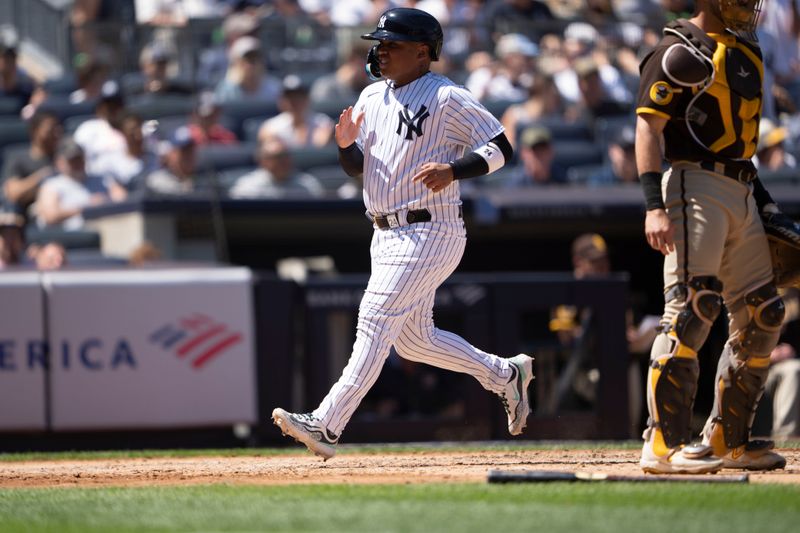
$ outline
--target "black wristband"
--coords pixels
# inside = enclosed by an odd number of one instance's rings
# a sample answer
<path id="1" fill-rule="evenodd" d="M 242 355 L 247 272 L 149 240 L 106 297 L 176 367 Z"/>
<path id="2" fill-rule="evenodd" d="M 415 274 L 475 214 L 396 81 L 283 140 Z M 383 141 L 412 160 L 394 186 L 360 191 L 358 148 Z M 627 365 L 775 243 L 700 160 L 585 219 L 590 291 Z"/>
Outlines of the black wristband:
<path id="1" fill-rule="evenodd" d="M 360 177 L 363 173 L 364 158 L 361 150 L 355 142 L 344 148 L 338 147 L 338 158 L 340 163 L 346 174 L 352 177 Z"/>
<path id="2" fill-rule="evenodd" d="M 488 162 L 475 152 L 471 152 L 463 157 L 449 163 L 453 170 L 453 176 L 454 180 L 466 179 L 484 175 L 488 173 L 489 169 Z"/>
<path id="3" fill-rule="evenodd" d="M 643 188 L 645 198 L 646 210 L 660 209 L 664 209 L 665 207 L 663 200 L 661 187 L 662 173 L 655 171 L 651 171 L 640 174 L 639 179 Z"/>

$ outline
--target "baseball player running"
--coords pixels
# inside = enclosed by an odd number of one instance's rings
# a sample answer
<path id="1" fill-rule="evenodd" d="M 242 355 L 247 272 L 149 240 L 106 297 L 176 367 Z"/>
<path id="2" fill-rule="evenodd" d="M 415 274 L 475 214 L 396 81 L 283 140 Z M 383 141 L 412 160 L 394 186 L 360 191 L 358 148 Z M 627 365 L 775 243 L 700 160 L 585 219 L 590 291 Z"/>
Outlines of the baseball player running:
<path id="1" fill-rule="evenodd" d="M 780 211 L 758 178 L 750 158 L 755 154 L 763 95 L 761 53 L 753 34 L 761 0 L 698 0 L 693 18 L 669 23 L 659 44 L 642 62 L 635 152 L 646 201 L 645 235 L 651 247 L 664 253 L 665 308 L 660 333 L 653 345 L 647 387 L 649 426 L 645 431 L 640 465 L 648 473 L 704 473 L 726 468 L 765 470 L 785 467 L 785 459 L 772 450 L 772 442 L 750 440 L 750 427 L 767 376 L 770 352 L 777 343 L 785 306 L 776 291 L 767 238 L 799 243 L 797 226 Z M 720 358 L 715 381 L 714 408 L 704 428 L 702 444 L 691 444 L 691 418 L 699 371 L 697 355 L 724 303 L 727 308 L 730 334 Z M 661 139 L 671 168 L 662 175 Z"/>
<path id="2" fill-rule="evenodd" d="M 363 178 L 363 197 L 374 231 L 371 246 L 371 276 L 359 309 L 356 340 L 348 363 L 341 376 L 315 411 L 298 415 L 276 407 L 272 419 L 280 429 L 325 459 L 333 457 L 338 439 L 362 399 L 375 382 L 393 345 L 401 357 L 474 376 L 484 388 L 499 395 L 508 415 L 508 431 L 513 435 L 521 434 L 530 411 L 528 395 L 533 359 L 522 353 L 508 360 L 479 350 L 455 334 L 434 328 L 432 317 L 435 291 L 459 264 L 466 242 L 458 180 L 484 175 L 501 168 L 513 155 L 500 123 L 471 94 L 448 79 L 429 71 L 431 62 L 439 59 L 443 40 L 442 28 L 434 17 L 418 9 L 396 8 L 382 14 L 375 30 L 361 38 L 376 41 L 368 56 L 367 68 L 373 77 L 384 77 L 364 90 L 354 107 L 344 109 L 334 130 L 341 165 L 350 176 Z"/>

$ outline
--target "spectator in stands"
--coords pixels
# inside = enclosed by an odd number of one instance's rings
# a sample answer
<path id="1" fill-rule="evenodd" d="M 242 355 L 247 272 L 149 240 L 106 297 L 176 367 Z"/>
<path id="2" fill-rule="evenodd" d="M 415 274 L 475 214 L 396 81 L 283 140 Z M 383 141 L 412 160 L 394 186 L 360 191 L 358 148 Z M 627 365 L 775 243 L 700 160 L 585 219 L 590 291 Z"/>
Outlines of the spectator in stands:
<path id="1" fill-rule="evenodd" d="M 230 49 L 235 41 L 244 36 L 256 37 L 260 26 L 258 18 L 251 13 L 238 11 L 230 14 L 224 19 L 221 30 L 223 42 L 205 49 L 200 52 L 197 80 L 205 87 L 214 88 L 224 77 L 229 65 L 228 58 Z"/>
<path id="2" fill-rule="evenodd" d="M 521 102 L 527 98 L 530 87 L 534 81 L 531 73 L 535 70 L 535 59 L 538 54 L 538 47 L 523 34 L 506 34 L 499 39 L 495 48 L 495 52 L 498 62 L 486 66 L 472 72 L 468 78 L 465 85 L 480 101 L 493 100 L 503 100 Z"/>
<path id="3" fill-rule="evenodd" d="M 62 128 L 56 116 L 50 113 L 39 111 L 29 121 L 30 140 L 30 147 L 26 152 L 15 155 L 11 160 L 7 162 L 4 174 L 3 191 L 9 207 L 13 212 L 26 217 L 29 209 L 35 200 L 41 184 L 47 178 L 55 174 L 54 164 L 56 150 L 62 135 Z"/>
<path id="4" fill-rule="evenodd" d="M 314 177 L 296 169 L 286 143 L 278 138 L 273 138 L 266 141 L 259 147 L 257 157 L 260 168 L 239 178 L 230 189 L 230 196 L 234 198 L 259 198 L 320 197 L 324 194 L 324 190 L 320 182 Z"/>
<path id="5" fill-rule="evenodd" d="M 796 158 L 785 149 L 784 143 L 787 137 L 788 132 L 786 128 L 782 126 L 778 126 L 771 120 L 767 118 L 762 118 L 759 127 L 759 138 L 756 164 L 762 174 L 766 173 L 783 171 L 797 168 L 797 163 Z"/>
<path id="6" fill-rule="evenodd" d="M 33 259 L 36 269 L 40 271 L 53 271 L 62 269 L 68 263 L 66 250 L 62 244 L 58 242 L 52 241 L 40 246 L 37 246 L 35 250 L 29 250 L 29 256 Z"/>
<path id="7" fill-rule="evenodd" d="M 117 82 L 110 79 L 102 85 L 100 97 L 95 108 L 95 117 L 83 122 L 76 130 L 74 134 L 74 140 L 80 145 L 84 152 L 87 172 L 91 174 L 95 173 L 94 168 L 100 158 L 107 154 L 120 154 L 126 151 L 126 141 L 120 130 L 120 121 L 125 111 L 123 95 Z"/>
<path id="8" fill-rule="evenodd" d="M 372 45 L 369 41 L 359 40 L 359 41 L 351 43 L 343 63 L 332 73 L 319 77 L 313 82 L 310 92 L 312 102 L 354 102 L 359 98 L 361 91 L 371 82 L 367 76 L 365 67 L 367 54 Z"/>
<path id="9" fill-rule="evenodd" d="M 5 211 L 0 211 L 0 270 L 20 264 L 22 258 L 24 246 L 24 234 L 23 227 L 25 220 L 18 214 Z"/>
<path id="10" fill-rule="evenodd" d="M 83 227 L 82 211 L 86 207 L 125 199 L 126 191 L 111 180 L 105 180 L 99 176 L 87 174 L 83 148 L 73 139 L 68 137 L 61 140 L 56 157 L 56 163 L 59 174 L 45 181 L 40 188 L 35 208 L 37 222 L 40 227 L 59 227 L 65 230 L 77 230 Z"/>
<path id="11" fill-rule="evenodd" d="M 608 56 L 607 45 L 607 38 L 591 25 L 584 22 L 577 21 L 569 24 L 564 30 L 564 37 L 561 48 L 561 52 L 565 61 L 560 63 L 555 74 L 556 83 L 563 97 L 572 104 L 579 103 L 584 100 L 581 85 L 581 76 L 594 68 L 602 85 L 602 98 L 610 101 L 627 103 L 632 101 L 631 91 L 626 87 L 625 79 Z M 638 62 L 633 68 L 638 74 Z"/>
<path id="12" fill-rule="evenodd" d="M 552 143 L 551 132 L 544 126 L 530 126 L 523 130 L 520 137 L 520 148 L 519 153 L 520 163 L 516 166 L 506 185 L 513 188 L 553 184 L 562 184 L 566 182 L 566 170 L 555 162 L 555 153 Z"/>
<path id="13" fill-rule="evenodd" d="M 511 144 L 516 147 L 517 143 L 517 133 L 521 126 L 539 121 L 563 119 L 565 108 L 563 101 L 551 75 L 543 73 L 537 73 L 528 92 L 528 98 L 523 102 L 511 105 L 502 116 L 502 123 L 505 129 L 505 133 Z"/>
<path id="14" fill-rule="evenodd" d="M 109 63 L 103 56 L 103 54 L 96 54 L 80 53 L 75 56 L 73 62 L 78 88 L 69 94 L 69 102 L 73 104 L 78 104 L 86 102 L 94 102 L 101 98 L 102 89 L 105 83 L 109 79 L 110 67 Z"/>
<path id="15" fill-rule="evenodd" d="M 331 141 L 334 124 L 329 116 L 312 110 L 310 104 L 309 90 L 300 77 L 294 74 L 290 74 L 284 78 L 282 85 L 282 93 L 278 103 L 281 113 L 274 117 L 267 119 L 261 126 L 258 133 L 258 141 L 262 144 L 272 138 L 281 139 L 289 148 L 306 147 L 321 147 L 326 145 Z"/>
<path id="16" fill-rule="evenodd" d="M 125 151 L 118 153 L 108 153 L 100 157 L 95 167 L 95 172 L 99 175 L 111 179 L 129 192 L 141 189 L 144 185 L 145 177 L 160 167 L 159 157 L 145 141 L 145 127 L 141 117 L 133 113 L 126 113 L 121 120 L 121 131 L 126 143 Z"/>
<path id="17" fill-rule="evenodd" d="M 625 126 L 619 130 L 614 137 L 608 144 L 607 151 L 607 163 L 597 172 L 587 178 L 588 185 L 597 186 L 620 184 L 639 184 L 635 155 L 635 131 L 633 126 Z"/>
<path id="18" fill-rule="evenodd" d="M 216 96 L 211 92 L 202 92 L 197 97 L 191 119 L 188 127 L 196 145 L 200 146 L 208 144 L 236 144 L 238 141 L 234 133 L 220 123 L 222 111 L 216 99 Z"/>
<path id="19" fill-rule="evenodd" d="M 786 310 L 780 339 L 770 356 L 770 369 L 765 386 L 764 397 L 765 403 L 770 402 L 772 409 L 771 434 L 773 438 L 782 439 L 793 437 L 800 437 L 800 360 L 797 353 L 800 348 L 800 300 L 797 289 L 791 287 L 782 294 Z"/>
<path id="20" fill-rule="evenodd" d="M 582 120 L 591 123 L 596 119 L 602 117 L 626 115 L 631 112 L 630 106 L 612 99 L 608 97 L 602 80 L 597 62 L 590 56 L 578 58 L 572 66 L 578 78 L 578 85 L 580 93 L 580 101 L 567 111 L 567 118 L 571 120 Z"/>
<path id="21" fill-rule="evenodd" d="M 139 57 L 139 66 L 142 77 L 141 86 L 133 88 L 128 94 L 142 94 L 146 95 L 155 94 L 172 94 L 187 95 L 192 93 L 194 89 L 187 81 L 178 79 L 169 72 L 175 69 L 175 55 L 169 47 L 159 42 L 153 42 L 143 47 Z"/>
<path id="22" fill-rule="evenodd" d="M 164 168 L 155 171 L 146 178 L 146 188 L 149 192 L 166 195 L 180 195 L 190 193 L 196 190 L 195 175 L 197 162 L 196 145 L 188 127 L 183 126 L 176 129 L 167 143 L 166 153 L 164 157 Z"/>
<path id="23" fill-rule="evenodd" d="M 279 98 L 281 91 L 281 83 L 265 72 L 266 67 L 264 58 L 261 52 L 259 40 L 249 36 L 239 37 L 229 50 L 229 59 L 230 63 L 225 78 L 217 87 L 215 93 L 221 103 L 238 100 L 258 100 L 275 101 Z"/>
<path id="24" fill-rule="evenodd" d="M 17 65 L 18 49 L 18 43 L 16 34 L 9 31 L 4 31 L 0 33 L 0 97 L 14 97 L 19 101 L 19 111 L 27 104 L 30 99 L 34 89 L 34 83 L 24 71 Z"/>

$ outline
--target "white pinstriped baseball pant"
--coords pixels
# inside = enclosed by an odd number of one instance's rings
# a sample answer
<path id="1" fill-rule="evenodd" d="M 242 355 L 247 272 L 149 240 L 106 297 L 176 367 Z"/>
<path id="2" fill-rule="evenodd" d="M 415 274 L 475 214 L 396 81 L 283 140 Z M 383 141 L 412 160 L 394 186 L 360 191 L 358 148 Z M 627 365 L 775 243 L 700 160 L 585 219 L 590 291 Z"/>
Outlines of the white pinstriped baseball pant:
<path id="1" fill-rule="evenodd" d="M 466 235 L 462 220 L 450 222 L 429 222 L 413 224 L 393 229 L 375 231 L 371 243 L 371 276 L 359 309 L 356 338 L 351 356 L 341 376 L 313 414 L 334 434 L 340 435 L 356 409 L 376 381 L 393 345 L 401 357 L 445 369 L 470 374 L 487 390 L 500 394 L 513 373 L 507 360 L 479 350 L 457 335 L 435 328 L 433 324 L 433 308 L 435 291 L 459 265 L 466 243 Z"/>

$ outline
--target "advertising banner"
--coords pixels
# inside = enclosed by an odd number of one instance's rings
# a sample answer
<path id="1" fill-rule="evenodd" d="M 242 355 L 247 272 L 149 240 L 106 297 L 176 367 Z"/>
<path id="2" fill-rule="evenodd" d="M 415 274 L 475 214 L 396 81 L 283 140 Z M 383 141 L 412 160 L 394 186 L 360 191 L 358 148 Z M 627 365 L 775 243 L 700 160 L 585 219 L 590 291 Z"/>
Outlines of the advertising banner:
<path id="1" fill-rule="evenodd" d="M 44 282 L 49 304 L 49 337 L 52 361 L 52 425 L 54 430 L 202 427 L 256 422 L 256 397 L 251 272 L 244 268 L 82 272 L 57 272 L 44 275 Z"/>
<path id="2" fill-rule="evenodd" d="M 34 272 L 2 272 L 0 276 L 0 431 L 17 431 L 44 430 L 46 423 L 45 398 L 45 377 L 46 351 L 43 334 L 43 298 L 39 274 Z"/>

